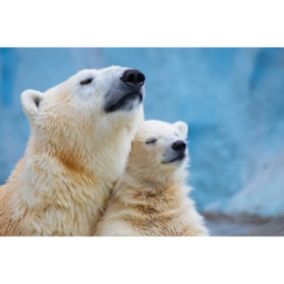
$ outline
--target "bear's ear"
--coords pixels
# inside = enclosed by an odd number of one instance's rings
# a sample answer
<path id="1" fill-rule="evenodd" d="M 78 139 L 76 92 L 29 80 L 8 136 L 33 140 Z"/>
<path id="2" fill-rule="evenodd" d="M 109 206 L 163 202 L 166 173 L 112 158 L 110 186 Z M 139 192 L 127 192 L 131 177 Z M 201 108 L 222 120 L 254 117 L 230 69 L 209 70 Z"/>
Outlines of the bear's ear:
<path id="1" fill-rule="evenodd" d="M 41 92 L 34 90 L 32 90 L 28 89 L 30 90 L 25 90 L 21 95 L 21 100 L 24 112 L 25 112 L 28 117 L 32 119 L 38 114 L 39 110 L 40 104 L 43 98 L 43 94 Z"/>
<path id="2" fill-rule="evenodd" d="M 185 122 L 181 121 L 179 121 L 175 123 L 174 124 L 183 136 L 185 138 L 187 137 L 188 131 L 188 126 Z"/>

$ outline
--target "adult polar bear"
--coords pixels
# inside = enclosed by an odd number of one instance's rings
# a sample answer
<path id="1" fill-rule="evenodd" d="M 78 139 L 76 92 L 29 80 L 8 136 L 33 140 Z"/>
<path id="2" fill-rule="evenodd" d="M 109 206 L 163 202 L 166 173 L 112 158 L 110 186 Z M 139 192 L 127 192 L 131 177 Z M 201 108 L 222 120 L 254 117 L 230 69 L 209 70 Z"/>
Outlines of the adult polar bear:
<path id="1" fill-rule="evenodd" d="M 144 75 L 138 70 L 115 66 L 97 70 L 85 70 L 81 71 L 64 82 L 48 90 L 44 93 L 32 90 L 25 91 L 21 96 L 23 108 L 29 120 L 31 127 L 31 136 L 23 159 L 18 164 L 5 185 L 0 188 L 0 235 L 91 235 L 113 184 L 123 172 L 126 164 L 132 141 L 140 122 L 143 118 Z"/>

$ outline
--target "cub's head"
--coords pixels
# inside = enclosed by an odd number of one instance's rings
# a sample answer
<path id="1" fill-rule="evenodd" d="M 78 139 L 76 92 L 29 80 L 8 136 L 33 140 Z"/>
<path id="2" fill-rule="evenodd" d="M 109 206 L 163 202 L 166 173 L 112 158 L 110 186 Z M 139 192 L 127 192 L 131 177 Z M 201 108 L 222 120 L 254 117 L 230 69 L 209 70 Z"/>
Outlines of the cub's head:
<path id="1" fill-rule="evenodd" d="M 40 139 L 48 140 L 54 147 L 65 149 L 72 146 L 82 147 L 82 144 L 99 145 L 104 145 L 120 135 L 121 130 L 135 133 L 135 128 L 139 121 L 143 116 L 143 110 L 142 103 L 144 96 L 144 86 L 145 76 L 139 70 L 123 67 L 114 66 L 102 69 L 98 69 L 82 70 L 62 83 L 50 89 L 43 93 L 35 90 L 27 90 L 23 92 L 21 98 L 24 111 L 29 119 L 34 137 L 40 137 Z"/>
<path id="2" fill-rule="evenodd" d="M 178 176 L 178 174 L 183 173 L 187 163 L 188 158 L 188 154 L 186 141 L 188 128 L 186 123 L 180 121 L 172 124 L 160 121 L 152 120 L 144 122 L 132 144 L 132 150 L 129 159 L 128 170 L 137 175 L 150 180 L 154 180 L 158 179 L 162 180 Z"/>

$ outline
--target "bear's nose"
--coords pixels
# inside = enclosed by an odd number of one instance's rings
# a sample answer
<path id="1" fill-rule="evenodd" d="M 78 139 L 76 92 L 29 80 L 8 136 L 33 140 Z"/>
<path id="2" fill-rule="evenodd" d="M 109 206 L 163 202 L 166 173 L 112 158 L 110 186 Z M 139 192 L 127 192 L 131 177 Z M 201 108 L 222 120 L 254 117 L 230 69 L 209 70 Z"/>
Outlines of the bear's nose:
<path id="1" fill-rule="evenodd" d="M 178 153 L 182 154 L 183 153 L 185 152 L 186 147 L 186 143 L 184 141 L 180 140 L 176 141 L 172 144 L 172 149 Z"/>
<path id="2" fill-rule="evenodd" d="M 145 75 L 141 72 L 139 70 L 133 69 L 129 69 L 125 71 L 120 79 L 122 81 L 126 84 L 130 86 L 138 88 L 139 87 L 143 86 L 143 85 L 145 81 Z"/>

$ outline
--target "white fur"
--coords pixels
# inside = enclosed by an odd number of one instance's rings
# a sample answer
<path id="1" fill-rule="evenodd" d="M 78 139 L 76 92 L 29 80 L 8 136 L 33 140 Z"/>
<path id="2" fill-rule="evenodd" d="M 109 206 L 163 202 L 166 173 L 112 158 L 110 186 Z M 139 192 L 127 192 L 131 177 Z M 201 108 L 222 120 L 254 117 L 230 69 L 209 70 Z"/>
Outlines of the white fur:
<path id="1" fill-rule="evenodd" d="M 173 159 L 178 153 L 172 149 L 173 143 L 182 140 L 186 140 L 187 130 L 187 125 L 183 122 L 179 122 L 172 124 L 160 121 L 150 120 L 143 123 L 138 132 L 132 144 L 132 148 L 125 173 L 117 183 L 107 205 L 103 216 L 96 229 L 96 235 L 106 236 L 201 236 L 208 234 L 203 222 L 203 218 L 196 210 L 194 203 L 188 195 L 190 189 L 186 184 L 188 157 L 188 152 L 183 160 Z M 165 164 L 165 160 L 173 161 Z M 149 144 L 148 141 L 155 141 Z"/>
<path id="2" fill-rule="evenodd" d="M 21 95 L 23 108 L 29 119 L 31 127 L 31 135 L 21 167 L 16 169 L 3 189 L 7 193 L 12 193 L 8 201 L 0 201 L 0 208 L 9 202 L 9 211 L 15 223 L 19 222 L 18 234 L 35 235 L 91 235 L 101 211 L 104 207 L 110 191 L 114 183 L 122 174 L 125 168 L 132 140 L 143 117 L 143 108 L 141 104 L 130 111 L 118 111 L 111 113 L 106 113 L 103 108 L 105 96 L 110 89 L 116 88 L 126 67 L 113 66 L 108 68 L 97 70 L 82 70 L 64 82 L 42 93 L 38 91 L 28 90 Z M 81 85 L 80 82 L 92 76 L 93 80 L 89 85 Z M 0 217 L 0 227 L 3 222 Z"/>

